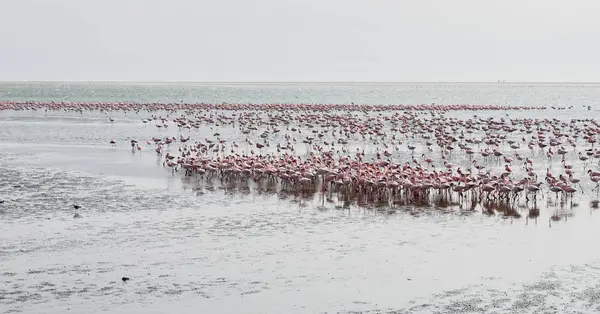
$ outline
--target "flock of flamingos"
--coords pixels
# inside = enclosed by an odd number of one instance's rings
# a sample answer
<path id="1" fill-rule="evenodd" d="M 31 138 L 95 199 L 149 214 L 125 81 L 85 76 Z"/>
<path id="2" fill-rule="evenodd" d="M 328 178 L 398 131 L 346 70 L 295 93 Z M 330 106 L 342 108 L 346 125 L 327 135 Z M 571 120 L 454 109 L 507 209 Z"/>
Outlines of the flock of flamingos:
<path id="1" fill-rule="evenodd" d="M 205 104 L 30 102 L 0 102 L 0 110 L 68 111 L 82 114 L 87 111 L 105 112 L 107 123 L 117 123 L 116 111 L 139 116 L 139 121 L 150 135 L 143 139 L 107 139 L 106 143 L 117 147 L 126 145 L 136 154 L 156 154 L 165 169 L 189 182 L 233 190 L 238 189 L 266 191 L 304 196 L 320 195 L 323 207 L 327 201 L 342 209 L 354 204 L 389 211 L 401 206 L 444 208 L 459 208 L 461 212 L 480 211 L 512 218 L 521 216 L 521 209 L 528 208 L 527 218 L 538 218 L 539 212 L 538 201 L 557 208 L 550 222 L 566 218 L 580 196 L 600 193 L 600 150 L 596 144 L 600 134 L 600 125 L 593 119 L 578 119 L 536 118 L 536 112 L 567 109 L 558 107 L 503 106 L 491 105 L 368 105 L 346 104 Z M 512 118 L 510 112 L 531 111 L 530 118 Z M 588 197 L 591 208 L 598 208 L 598 200 Z M 164 133 L 177 129 L 177 136 Z"/>

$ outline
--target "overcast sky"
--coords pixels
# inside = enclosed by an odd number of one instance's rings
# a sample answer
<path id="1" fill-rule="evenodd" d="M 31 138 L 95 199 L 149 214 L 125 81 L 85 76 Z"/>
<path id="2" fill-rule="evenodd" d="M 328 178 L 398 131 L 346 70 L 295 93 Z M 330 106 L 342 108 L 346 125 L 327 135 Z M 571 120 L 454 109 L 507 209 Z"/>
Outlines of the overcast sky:
<path id="1" fill-rule="evenodd" d="M 0 0 L 0 80 L 67 80 L 184 81 L 534 81 L 600 81 L 600 0 L 559 1 L 425 0 L 188 0 Z"/>

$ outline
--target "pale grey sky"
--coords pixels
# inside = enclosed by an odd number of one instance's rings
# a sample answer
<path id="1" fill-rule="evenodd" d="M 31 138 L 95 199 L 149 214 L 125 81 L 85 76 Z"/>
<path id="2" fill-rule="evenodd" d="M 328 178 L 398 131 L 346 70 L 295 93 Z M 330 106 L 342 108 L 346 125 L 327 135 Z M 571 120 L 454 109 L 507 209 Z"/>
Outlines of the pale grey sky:
<path id="1" fill-rule="evenodd" d="M 0 0 L 0 80 L 84 80 L 179 81 L 493 81 L 497 80 L 540 81 L 600 81 L 600 0 L 501 0 L 412 0 L 187 0 Z"/>

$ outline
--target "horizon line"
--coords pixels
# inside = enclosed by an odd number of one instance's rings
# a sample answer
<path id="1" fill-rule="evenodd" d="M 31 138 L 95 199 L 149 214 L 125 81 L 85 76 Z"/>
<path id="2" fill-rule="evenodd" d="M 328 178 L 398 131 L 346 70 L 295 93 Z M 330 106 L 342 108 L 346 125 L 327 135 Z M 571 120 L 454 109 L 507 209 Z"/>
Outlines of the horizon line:
<path id="1" fill-rule="evenodd" d="M 11 81 L 5 80 L 0 80 L 0 83 L 150 83 L 154 84 L 158 83 L 169 84 L 183 83 L 206 84 L 449 84 L 447 83 L 456 84 L 600 84 L 600 81 L 508 81 L 504 80 L 498 81 L 174 81 L 170 80 L 160 81 L 138 81 L 116 80 L 29 80 L 15 80 Z"/>

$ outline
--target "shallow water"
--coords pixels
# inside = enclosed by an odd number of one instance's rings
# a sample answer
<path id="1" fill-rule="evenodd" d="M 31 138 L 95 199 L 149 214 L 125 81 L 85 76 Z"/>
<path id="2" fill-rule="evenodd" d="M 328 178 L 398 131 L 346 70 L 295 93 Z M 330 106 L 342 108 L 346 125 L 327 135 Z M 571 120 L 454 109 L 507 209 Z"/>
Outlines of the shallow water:
<path id="1" fill-rule="evenodd" d="M 0 311 L 62 313 L 68 310 L 77 312 L 150 313 L 320 313 L 324 312 L 405 313 L 598 313 L 600 252 L 594 249 L 594 240 L 600 236 L 600 213 L 588 205 L 596 193 L 577 194 L 574 204 L 559 205 L 551 195 L 539 201 L 542 206 L 539 221 L 506 218 L 482 213 L 401 207 L 392 212 L 352 206 L 348 209 L 322 206 L 318 195 L 311 199 L 242 189 L 231 190 L 209 185 L 199 188 L 164 170 L 151 150 L 133 154 L 127 146 L 112 147 L 106 143 L 111 137 L 119 142 L 156 136 L 178 136 L 178 129 L 159 130 L 141 123 L 142 114 L 111 114 L 116 123 L 109 123 L 104 113 L 62 113 L 0 112 L 0 199 L 5 200 L 0 206 Z M 536 117 L 587 118 L 591 113 L 574 100 L 579 94 L 594 95 L 599 87 L 537 86 L 528 95 L 539 93 L 537 103 L 543 103 L 548 95 L 556 95 L 556 103 L 575 105 L 572 110 L 535 112 Z M 441 98 L 440 102 L 454 103 L 449 95 L 486 99 L 479 84 L 451 90 L 430 88 L 424 99 Z M 37 88 L 29 94 L 8 88 L 12 95 L 30 99 L 32 94 L 55 95 L 51 88 Z M 549 217 L 557 210 L 565 210 L 565 218 L 549 226 Z M 321 88 L 300 86 L 315 98 L 323 97 Z M 519 98 L 518 90 L 495 86 L 511 98 Z M 196 95 L 202 95 L 202 87 L 187 87 Z M 510 112 L 511 116 L 529 116 L 531 112 Z M 251 87 L 236 87 L 239 94 L 248 89 L 260 93 Z M 384 86 L 369 93 L 386 93 Z M 503 113 L 491 112 L 476 114 L 495 116 Z M 156 90 L 150 85 L 141 85 L 145 90 Z M 132 279 L 122 283 L 123 275 Z M 83 206 L 75 211 L 72 204 Z M 344 102 L 343 97 L 330 102 Z M 473 113 L 452 113 L 459 116 Z"/>

